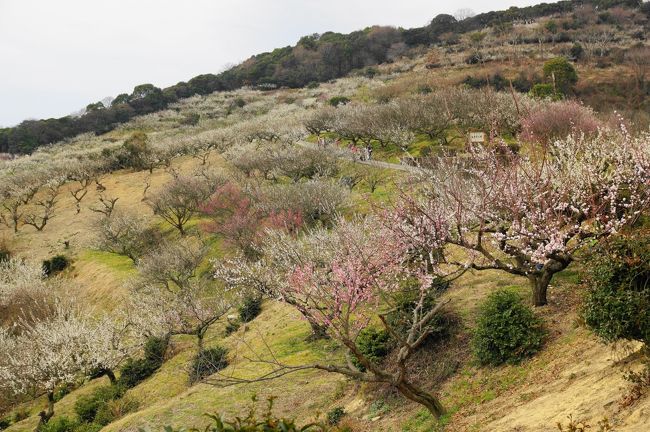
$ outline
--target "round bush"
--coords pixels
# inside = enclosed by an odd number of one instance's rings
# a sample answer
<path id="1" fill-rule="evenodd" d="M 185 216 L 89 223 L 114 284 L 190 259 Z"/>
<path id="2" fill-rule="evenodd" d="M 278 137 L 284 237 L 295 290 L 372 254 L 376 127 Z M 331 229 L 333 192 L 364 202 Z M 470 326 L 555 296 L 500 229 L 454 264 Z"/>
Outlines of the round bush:
<path id="1" fill-rule="evenodd" d="M 0 430 L 3 430 L 9 427 L 11 424 L 10 420 L 7 418 L 0 418 Z"/>
<path id="2" fill-rule="evenodd" d="M 195 358 L 191 366 L 190 377 L 190 381 L 193 383 L 205 378 L 223 369 L 228 365 L 227 356 L 227 349 L 218 346 L 200 352 Z"/>
<path id="3" fill-rule="evenodd" d="M 327 423 L 332 426 L 335 426 L 339 424 L 341 420 L 345 415 L 345 411 L 344 408 L 340 407 L 336 407 L 328 412 L 327 415 Z"/>
<path id="4" fill-rule="evenodd" d="M 564 57 L 557 57 L 546 62 L 543 67 L 543 72 L 546 79 L 550 81 L 550 80 L 554 79 L 556 88 L 564 94 L 570 93 L 578 80 L 578 76 L 576 71 L 572 64 Z"/>
<path id="5" fill-rule="evenodd" d="M 144 358 L 151 364 L 156 366 L 156 368 L 160 367 L 164 360 L 165 353 L 167 349 L 169 341 L 167 337 L 149 337 L 145 343 L 144 350 Z"/>
<path id="6" fill-rule="evenodd" d="M 328 103 L 332 106 L 336 107 L 340 105 L 344 105 L 349 103 L 350 99 L 344 96 L 336 96 L 329 99 Z"/>
<path id="7" fill-rule="evenodd" d="M 67 257 L 63 255 L 56 255 L 50 259 L 43 261 L 43 269 L 46 276 L 48 276 L 59 273 L 68 267 L 70 263 Z"/>
<path id="8" fill-rule="evenodd" d="M 642 341 L 647 345 L 650 340 L 650 236 L 644 235 L 633 238 L 619 237 L 596 249 L 590 258 L 588 279 L 589 287 L 583 308 L 583 317 L 587 325 L 602 339 L 609 342 L 621 339 Z"/>
<path id="9" fill-rule="evenodd" d="M 109 402 L 120 398 L 124 393 L 124 388 L 120 386 L 112 386 L 106 386 L 98 387 L 95 391 L 90 394 L 81 396 L 76 400 L 74 408 L 79 420 L 82 422 L 90 423 L 94 421 L 99 411 Z"/>
<path id="10" fill-rule="evenodd" d="M 393 297 L 393 310 L 386 316 L 388 324 L 399 334 L 404 334 L 412 327 L 413 312 L 420 299 L 420 283 L 415 279 L 411 279 L 404 282 L 402 288 Z M 442 314 L 437 314 L 429 324 L 430 335 L 427 342 L 434 342 L 443 338 L 449 334 L 451 322 Z M 423 314 L 429 311 L 436 305 L 436 297 L 449 287 L 449 282 L 442 279 L 435 278 L 432 282 L 432 284 L 423 301 Z"/>
<path id="11" fill-rule="evenodd" d="M 557 94 L 552 84 L 537 83 L 530 89 L 529 95 L 534 98 L 543 99 L 547 99 L 557 100 L 561 99 L 561 95 Z"/>
<path id="12" fill-rule="evenodd" d="M 120 374 L 119 383 L 125 387 L 130 388 L 134 387 L 152 375 L 158 368 L 158 367 L 152 364 L 145 359 L 128 359 L 120 369 Z"/>
<path id="13" fill-rule="evenodd" d="M 78 422 L 74 420 L 64 416 L 60 416 L 49 420 L 46 424 L 40 425 L 38 429 L 39 432 L 73 432 L 76 428 L 78 426 Z"/>
<path id="14" fill-rule="evenodd" d="M 368 327 L 362 330 L 361 330 L 356 340 L 356 345 L 359 350 L 367 359 L 373 363 L 379 363 L 387 356 L 390 351 L 390 335 L 383 329 L 377 329 L 372 327 Z M 360 363 L 356 357 L 352 357 L 352 362 L 359 370 L 364 371 L 365 367 Z"/>
<path id="15" fill-rule="evenodd" d="M 250 322 L 251 321 L 258 316 L 261 312 L 262 299 L 258 296 L 253 297 L 246 297 L 243 302 L 239 309 L 240 320 L 244 323 Z"/>
<path id="16" fill-rule="evenodd" d="M 499 365 L 505 363 L 517 363 L 524 359 L 533 355 L 541 348 L 545 333 L 543 329 L 541 320 L 535 315 L 530 307 L 524 304 L 520 297 L 512 291 L 501 290 L 491 294 L 481 307 L 472 342 L 474 354 L 482 365 Z"/>

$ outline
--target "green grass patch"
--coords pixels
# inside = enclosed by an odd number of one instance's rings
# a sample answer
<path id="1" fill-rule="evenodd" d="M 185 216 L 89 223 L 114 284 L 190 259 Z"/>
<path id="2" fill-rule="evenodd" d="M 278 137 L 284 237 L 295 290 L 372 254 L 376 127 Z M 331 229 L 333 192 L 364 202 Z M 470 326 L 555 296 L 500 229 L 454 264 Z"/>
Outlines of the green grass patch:
<path id="1" fill-rule="evenodd" d="M 94 250 L 85 250 L 80 255 L 76 263 L 87 262 L 91 262 L 105 266 L 108 268 L 118 276 L 127 277 L 132 275 L 135 270 L 135 266 L 132 260 L 125 256 L 109 252 Z"/>

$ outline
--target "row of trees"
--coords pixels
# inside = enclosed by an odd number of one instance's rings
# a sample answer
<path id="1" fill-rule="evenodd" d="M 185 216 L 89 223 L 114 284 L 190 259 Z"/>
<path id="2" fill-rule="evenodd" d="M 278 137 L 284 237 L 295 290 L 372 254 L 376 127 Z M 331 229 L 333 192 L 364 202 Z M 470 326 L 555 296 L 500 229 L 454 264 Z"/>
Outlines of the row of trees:
<path id="1" fill-rule="evenodd" d="M 312 82 L 322 82 L 341 77 L 353 70 L 389 61 L 404 54 L 409 47 L 438 43 L 451 39 L 448 35 L 457 35 L 515 22 L 523 22 L 552 14 L 565 14 L 574 10 L 576 4 L 568 1 L 521 8 L 512 7 L 506 11 L 485 13 L 459 20 L 450 15 L 437 15 L 428 26 L 406 30 L 389 27 L 373 27 L 347 34 L 329 32 L 319 35 L 304 36 L 294 47 L 286 47 L 254 56 L 237 66 L 217 75 L 211 74 L 200 75 L 189 80 L 164 89 L 148 84 L 139 85 L 129 94 L 119 94 L 108 107 L 101 102 L 88 105 L 85 113 L 77 118 L 69 116 L 56 119 L 38 120 L 28 120 L 13 128 L 0 129 L 0 151 L 14 153 L 30 153 L 38 147 L 56 142 L 85 132 L 104 133 L 136 116 L 165 109 L 169 104 L 196 94 L 204 95 L 219 91 L 232 90 L 247 85 L 272 87 L 302 87 Z M 640 6 L 637 0 L 594 0 L 589 2 L 603 13 L 609 8 L 620 6 L 635 8 Z M 644 13 L 648 13 L 646 7 L 642 5 Z"/>
<path id="2" fill-rule="evenodd" d="M 294 306 L 308 321 L 315 337 L 331 337 L 346 348 L 348 356 L 339 363 L 298 365 L 284 364 L 272 356 L 258 360 L 275 367 L 264 379 L 310 368 L 343 374 L 361 380 L 387 383 L 407 398 L 423 405 L 437 418 L 444 410 L 438 399 L 430 392 L 417 385 L 411 376 L 408 361 L 432 331 L 432 325 L 443 304 L 436 300 L 440 280 L 453 280 L 468 271 L 497 270 L 526 278 L 530 281 L 533 305 L 547 305 L 547 289 L 554 275 L 571 264 L 581 250 L 635 223 L 650 203 L 650 144 L 648 135 L 632 137 L 623 130 L 603 131 L 596 137 L 569 138 L 541 147 L 527 155 L 517 155 L 502 149 L 475 148 L 463 157 L 439 158 L 434 169 L 424 171 L 415 191 L 403 191 L 397 204 L 380 212 L 377 217 L 351 221 L 340 220 L 332 230 L 312 229 L 303 234 L 269 230 L 255 258 L 243 256 L 215 264 L 214 275 L 232 289 L 253 289 Z M 364 329 L 378 324 L 394 339 L 396 346 L 390 365 L 379 362 L 363 349 L 360 335 Z M 406 286 L 414 287 L 415 299 L 407 319 L 391 320 L 391 314 L 400 309 L 396 299 Z M 213 378 L 214 383 L 225 384 L 251 382 L 231 376 Z"/>
<path id="3" fill-rule="evenodd" d="M 315 134 L 331 132 L 344 139 L 366 145 L 376 142 L 383 146 L 390 144 L 405 148 L 420 134 L 446 145 L 453 139 L 464 138 L 463 131 L 474 129 L 490 132 L 491 137 L 514 134 L 520 130 L 522 119 L 535 107 L 544 103 L 519 94 L 514 101 L 513 95 L 489 90 L 476 90 L 460 88 L 446 88 L 426 94 L 394 99 L 387 103 L 374 105 L 349 103 L 335 108 L 326 106 L 315 112 L 305 122 L 305 126 L 308 131 Z"/>

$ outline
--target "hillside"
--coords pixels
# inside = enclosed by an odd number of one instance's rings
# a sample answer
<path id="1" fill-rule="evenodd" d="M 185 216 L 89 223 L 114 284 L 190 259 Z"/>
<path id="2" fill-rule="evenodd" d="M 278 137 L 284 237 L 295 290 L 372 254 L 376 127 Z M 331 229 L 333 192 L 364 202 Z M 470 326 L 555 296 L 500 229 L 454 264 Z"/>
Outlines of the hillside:
<path id="1" fill-rule="evenodd" d="M 28 120 L 13 128 L 0 129 L 0 151 L 21 154 L 30 153 L 36 148 L 84 133 L 105 133 L 137 116 L 164 110 L 179 100 L 196 95 L 206 95 L 216 91 L 229 91 L 248 86 L 264 89 L 299 88 L 346 76 L 350 73 L 372 75 L 376 65 L 393 62 L 404 57 L 415 59 L 434 46 L 444 51 L 446 59 L 453 53 L 465 53 L 461 58 L 455 58 L 453 62 L 481 63 L 507 59 L 514 61 L 526 56 L 523 50 L 552 44 L 573 42 L 581 47 L 579 51 L 570 52 L 570 46 L 564 46 L 563 55 L 597 57 L 600 68 L 619 63 L 632 63 L 618 47 L 629 46 L 636 41 L 642 44 L 648 31 L 649 5 L 638 0 L 595 0 L 583 1 L 566 0 L 521 8 L 512 7 L 504 11 L 496 11 L 458 19 L 445 13 L 433 18 L 428 26 L 409 29 L 375 26 L 347 34 L 329 32 L 302 37 L 294 47 L 290 46 L 259 54 L 220 74 L 203 74 L 162 90 L 151 84 L 140 84 L 132 92 L 118 94 L 108 106 L 101 101 L 89 103 L 81 117 L 68 116 L 57 119 Z M 612 108 L 624 109 L 633 104 L 636 110 L 643 101 L 619 97 L 607 101 Z M 619 83 L 605 94 L 621 96 L 628 92 Z M 597 87 L 589 87 L 582 94 L 601 93 Z M 535 25 L 548 20 L 554 21 L 551 26 Z"/>
<path id="2" fill-rule="evenodd" d="M 445 19 L 437 17 L 428 28 L 405 30 L 374 28 L 364 32 L 410 48 L 390 59 L 380 56 L 315 76 L 299 75 L 301 68 L 313 71 L 307 51 L 359 36 L 324 34 L 316 42 L 304 38 L 297 46 L 254 57 L 220 77 L 204 77 L 205 89 L 179 94 L 143 111 L 132 112 L 108 127 L 75 136 L 0 163 L 3 250 L 16 259 L 17 269 L 63 254 L 70 265 L 58 273 L 22 281 L 3 267 L 0 291 L 0 393 L 0 418 L 11 419 L 2 431 L 35 430 L 52 394 L 58 397 L 44 431 L 128 431 L 207 426 L 206 413 L 246 416 L 253 397 L 260 413 L 268 397 L 274 397 L 274 413 L 307 422 L 326 420 L 336 408 L 342 408 L 340 431 L 549 431 L 581 422 L 592 430 L 645 431 L 650 420 L 647 384 L 634 386 L 624 374 L 646 370 L 642 341 L 603 342 L 586 323 L 583 313 L 591 261 L 601 238 L 616 237 L 616 231 L 647 237 L 647 176 L 650 85 L 648 81 L 647 7 L 631 2 L 596 2 L 602 7 L 577 9 L 573 1 L 471 17 L 450 34 L 442 29 Z M 553 274 L 546 299 L 531 311 L 543 324 L 545 335 L 538 351 L 513 364 L 481 365 L 471 347 L 483 306 L 492 293 L 504 289 L 531 304 L 531 275 L 541 274 L 569 254 L 571 259 Z M 509 173 L 530 173 L 544 150 L 556 161 L 554 181 L 535 183 L 534 192 L 572 191 L 574 202 L 529 222 L 544 237 L 560 223 L 556 236 L 580 227 L 558 250 L 550 248 L 557 238 L 538 240 L 546 261 L 520 257 L 541 253 L 522 247 L 517 256 L 495 242 L 485 248 L 463 249 L 482 228 L 473 218 L 509 214 L 503 206 L 492 212 L 479 206 L 509 198 L 532 214 L 546 194 L 521 198 L 529 185 Z M 442 305 L 440 332 L 400 364 L 400 335 L 387 334 L 394 345 L 382 357 L 363 366 L 364 354 L 350 359 L 361 329 L 376 328 L 401 304 L 398 296 L 413 279 L 420 284 L 415 303 Z M 60 376 L 46 368 L 47 380 L 10 369 L 20 361 L 18 341 L 40 323 L 56 322 L 56 304 L 73 299 L 76 306 L 68 313 L 94 340 L 78 336 L 62 344 L 80 347 L 72 355 L 50 356 L 55 368 L 71 368 Z M 80 423 L 75 403 L 109 384 L 108 375 L 96 372 L 109 362 L 121 380 L 128 357 L 142 360 L 148 340 L 159 336 L 168 342 L 156 368 L 113 400 L 104 401 L 106 419 Z M 471 198 L 449 213 L 471 221 L 439 245 L 443 222 L 412 228 L 423 238 L 405 248 L 396 228 L 420 220 L 407 211 L 434 212 L 429 206 L 446 193 L 449 200 L 464 194 Z M 409 379 L 438 398 L 446 412 L 438 419 L 383 377 L 407 369 Z M 588 173 L 596 191 L 625 190 L 621 206 L 607 194 L 612 209 L 594 205 L 590 218 L 572 219 L 566 208 L 599 200 L 578 188 Z M 196 356 L 218 346 L 225 348 L 227 365 L 191 382 Z M 544 70 L 549 61 L 574 54 L 577 42 L 585 52 L 566 62 L 578 76 L 563 89 L 560 73 Z M 252 298 L 262 300 L 260 314 L 243 323 L 241 308 Z M 450 276 L 450 286 L 426 297 L 433 284 L 428 272 Z M 485 133 L 485 154 L 467 144 L 468 132 Z M 312 317 L 327 329 L 330 339 L 314 338 Z M 108 336 L 118 347 L 96 343 L 114 325 L 122 331 Z M 171 91 L 145 88 L 142 100 Z M 371 371 L 354 378 L 353 360 Z M 526 241 L 522 231 L 508 240 L 513 247 Z M 216 88 L 210 82 L 229 79 L 236 84 Z M 430 260 L 422 271 L 415 250 Z M 508 272 L 518 265 L 528 265 L 527 274 Z M 608 230 L 594 234 L 600 216 Z M 353 296 L 377 288 L 383 295 Z M 587 38 L 590 27 L 606 39 Z M 325 370 L 327 366 L 347 370 L 348 375 Z M 461 187 L 475 175 L 484 181 Z M 92 109 L 80 118 L 94 122 Z M 396 283 L 390 272 L 405 272 Z M 535 96 L 534 87 L 551 93 Z M 113 199 L 114 213 L 104 213 Z M 271 372 L 276 379 L 259 379 Z"/>

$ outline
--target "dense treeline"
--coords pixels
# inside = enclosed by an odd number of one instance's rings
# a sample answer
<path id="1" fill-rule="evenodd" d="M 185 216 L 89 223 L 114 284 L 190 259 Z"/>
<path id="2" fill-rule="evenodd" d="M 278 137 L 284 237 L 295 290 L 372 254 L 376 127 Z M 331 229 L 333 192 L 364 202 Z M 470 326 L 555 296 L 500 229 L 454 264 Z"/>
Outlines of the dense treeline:
<path id="1" fill-rule="evenodd" d="M 68 116 L 57 119 L 28 120 L 13 128 L 0 129 L 0 151 L 14 153 L 29 153 L 38 147 L 86 132 L 104 133 L 136 116 L 153 112 L 166 108 L 170 103 L 196 94 L 203 95 L 218 91 L 232 90 L 248 84 L 264 88 L 289 87 L 295 88 L 344 76 L 352 71 L 386 62 L 405 54 L 411 47 L 454 41 L 449 36 L 482 29 L 486 27 L 530 20 L 552 14 L 571 12 L 577 5 L 590 4 L 602 10 L 616 6 L 648 8 L 637 0 L 568 0 L 550 4 L 545 3 L 525 8 L 512 7 L 504 11 L 483 13 L 460 21 L 450 15 L 442 14 L 437 16 L 425 27 L 409 29 L 376 26 L 346 34 L 330 32 L 305 36 L 293 47 L 289 46 L 254 56 L 237 66 L 219 74 L 204 74 L 162 90 L 150 84 L 144 84 L 136 87 L 131 94 L 119 94 L 110 106 L 106 107 L 100 102 L 88 105 L 85 114 L 77 118 Z"/>

